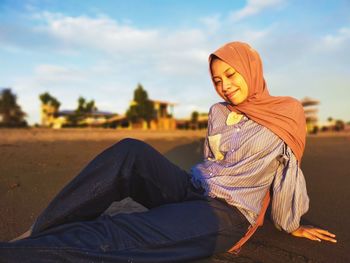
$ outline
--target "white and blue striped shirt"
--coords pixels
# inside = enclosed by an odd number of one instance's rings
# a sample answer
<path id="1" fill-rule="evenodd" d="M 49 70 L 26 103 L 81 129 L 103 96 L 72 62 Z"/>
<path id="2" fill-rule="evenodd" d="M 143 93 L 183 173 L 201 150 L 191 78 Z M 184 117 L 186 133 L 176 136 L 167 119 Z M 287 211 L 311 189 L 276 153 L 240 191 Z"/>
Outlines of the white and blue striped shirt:
<path id="1" fill-rule="evenodd" d="M 237 207 L 246 217 L 250 223 L 254 224 L 262 206 L 262 201 L 267 191 L 272 187 L 272 218 L 277 228 L 282 229 L 289 233 L 299 228 L 300 218 L 309 208 L 309 199 L 307 194 L 305 180 L 296 158 L 289 147 L 276 135 L 267 128 L 249 119 L 245 116 L 236 124 L 230 125 L 226 123 L 228 117 L 231 112 L 227 107 L 227 102 L 215 103 L 209 110 L 208 131 L 204 147 L 204 161 L 191 168 L 192 180 L 194 185 L 200 185 L 206 190 L 206 194 L 212 197 L 223 198 L 229 204 Z"/>

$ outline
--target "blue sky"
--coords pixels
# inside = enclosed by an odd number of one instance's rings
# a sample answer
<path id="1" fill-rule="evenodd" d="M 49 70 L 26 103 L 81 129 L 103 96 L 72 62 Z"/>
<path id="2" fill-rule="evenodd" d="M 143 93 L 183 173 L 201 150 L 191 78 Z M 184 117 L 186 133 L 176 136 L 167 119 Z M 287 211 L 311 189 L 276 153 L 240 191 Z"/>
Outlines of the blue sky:
<path id="1" fill-rule="evenodd" d="M 350 1 L 253 0 L 239 1 L 137 0 L 120 1 L 66 0 L 0 0 L 0 87 L 10 87 L 17 94 L 19 103 L 27 114 L 30 123 L 39 122 L 39 94 L 48 91 L 62 102 L 61 109 L 75 109 L 78 96 L 95 99 L 98 109 L 123 114 L 127 108 L 137 84 L 141 83 L 148 92 L 150 98 L 179 103 L 175 108 L 175 117 L 188 117 L 194 111 L 207 112 L 210 106 L 220 100 L 213 87 L 209 78 L 207 60 L 208 55 L 226 42 L 239 40 L 250 43 L 260 54 L 263 60 L 265 77 L 271 94 L 292 96 L 300 100 L 306 96 L 320 100 L 319 113 L 320 120 L 324 121 L 330 116 L 350 122 Z"/>

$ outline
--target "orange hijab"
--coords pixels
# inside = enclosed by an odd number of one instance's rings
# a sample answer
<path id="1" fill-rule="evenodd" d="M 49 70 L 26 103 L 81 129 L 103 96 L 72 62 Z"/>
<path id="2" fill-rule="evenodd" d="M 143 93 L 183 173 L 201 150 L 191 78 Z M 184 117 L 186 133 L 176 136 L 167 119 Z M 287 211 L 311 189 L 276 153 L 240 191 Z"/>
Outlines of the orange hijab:
<path id="1" fill-rule="evenodd" d="M 282 139 L 292 150 L 300 164 L 305 147 L 306 131 L 306 122 L 303 107 L 299 101 L 291 97 L 271 96 L 268 91 L 266 83 L 263 74 L 262 63 L 259 54 L 246 43 L 238 42 L 231 42 L 221 47 L 209 56 L 209 66 L 211 63 L 212 59 L 216 57 L 228 64 L 241 74 L 248 86 L 249 92 L 247 99 L 238 105 L 229 105 L 228 108 L 232 111 L 243 113 L 253 120 L 269 129 Z"/>

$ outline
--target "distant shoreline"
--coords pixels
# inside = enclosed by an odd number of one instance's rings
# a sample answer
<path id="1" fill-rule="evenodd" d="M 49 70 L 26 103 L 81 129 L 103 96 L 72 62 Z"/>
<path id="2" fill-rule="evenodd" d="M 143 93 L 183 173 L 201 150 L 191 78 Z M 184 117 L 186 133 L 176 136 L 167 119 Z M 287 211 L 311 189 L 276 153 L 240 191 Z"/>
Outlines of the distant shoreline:
<path id="1" fill-rule="evenodd" d="M 201 138 L 205 136 L 207 130 L 169 130 L 171 131 L 163 130 L 122 130 L 110 129 L 88 128 L 67 128 L 58 130 L 42 128 L 28 128 L 24 129 L 0 129 L 0 143 L 21 142 L 50 141 L 68 141 L 81 140 L 92 141 L 117 140 L 127 137 L 137 138 L 145 140 L 148 139 L 171 139 L 187 137 L 194 138 Z"/>
<path id="2" fill-rule="evenodd" d="M 56 130 L 44 128 L 27 128 L 25 129 L 0 129 L 0 143 L 21 142 L 50 141 L 59 141 L 90 140 L 94 141 L 117 140 L 127 137 L 137 138 L 145 140 L 148 139 L 172 139 L 185 137 L 196 138 L 203 138 L 206 134 L 206 129 L 200 130 L 121 130 L 113 129 L 91 128 L 68 128 Z M 309 134 L 308 138 L 329 137 L 350 137 L 350 131 L 342 131 L 340 132 L 321 132 L 317 134 Z"/>

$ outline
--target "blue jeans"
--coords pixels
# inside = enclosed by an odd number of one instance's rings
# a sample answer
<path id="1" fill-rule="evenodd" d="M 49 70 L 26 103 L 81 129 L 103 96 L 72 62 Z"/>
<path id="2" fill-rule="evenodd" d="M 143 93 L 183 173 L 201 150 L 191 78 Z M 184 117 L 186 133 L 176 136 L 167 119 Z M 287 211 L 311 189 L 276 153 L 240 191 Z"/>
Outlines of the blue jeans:
<path id="1" fill-rule="evenodd" d="M 245 217 L 235 208 L 223 201 L 205 196 L 203 188 L 195 188 L 191 182 L 191 175 L 173 164 L 157 151 L 146 143 L 133 139 L 123 139 L 97 156 L 69 183 L 57 195 L 37 219 L 33 227 L 33 232 L 30 237 L 10 243 L 0 241 L 0 262 L 75 262 L 184 262 L 209 256 L 215 253 L 226 251 L 244 235 L 249 225 Z M 110 215 L 102 214 L 113 201 L 121 200 L 126 197 L 130 197 L 150 210 L 144 212 Z"/>

